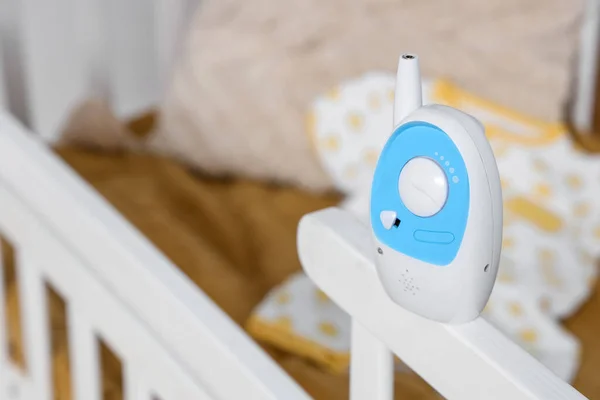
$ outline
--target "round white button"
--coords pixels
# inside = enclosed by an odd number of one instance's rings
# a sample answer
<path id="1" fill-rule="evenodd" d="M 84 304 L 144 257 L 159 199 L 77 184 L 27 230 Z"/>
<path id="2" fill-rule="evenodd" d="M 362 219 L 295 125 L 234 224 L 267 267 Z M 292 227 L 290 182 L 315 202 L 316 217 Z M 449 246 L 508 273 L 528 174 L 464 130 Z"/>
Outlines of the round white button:
<path id="1" fill-rule="evenodd" d="M 407 162 L 400 173 L 398 185 L 399 193 L 402 201 L 409 210 L 416 215 L 422 217 L 429 217 L 439 212 L 443 207 L 447 199 L 448 193 L 448 184 L 446 176 L 442 168 L 434 160 L 424 157 L 415 157 Z"/>

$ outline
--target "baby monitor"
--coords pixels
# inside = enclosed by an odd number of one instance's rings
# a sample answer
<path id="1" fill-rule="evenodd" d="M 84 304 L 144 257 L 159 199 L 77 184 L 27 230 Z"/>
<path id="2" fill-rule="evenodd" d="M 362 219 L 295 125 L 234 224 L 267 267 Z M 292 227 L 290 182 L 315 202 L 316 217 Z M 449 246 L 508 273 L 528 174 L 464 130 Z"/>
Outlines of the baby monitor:
<path id="1" fill-rule="evenodd" d="M 370 216 L 376 251 L 376 265 L 379 278 L 385 290 L 392 300 L 406 309 L 429 319 L 449 323 L 463 323 L 473 320 L 480 314 L 488 300 L 495 281 L 500 257 L 502 233 L 502 198 L 499 174 L 495 159 L 481 123 L 470 115 L 450 107 L 439 105 L 422 105 L 422 90 L 418 56 L 405 54 L 399 58 L 394 105 L 394 129 L 380 155 L 374 174 L 371 191 Z"/>

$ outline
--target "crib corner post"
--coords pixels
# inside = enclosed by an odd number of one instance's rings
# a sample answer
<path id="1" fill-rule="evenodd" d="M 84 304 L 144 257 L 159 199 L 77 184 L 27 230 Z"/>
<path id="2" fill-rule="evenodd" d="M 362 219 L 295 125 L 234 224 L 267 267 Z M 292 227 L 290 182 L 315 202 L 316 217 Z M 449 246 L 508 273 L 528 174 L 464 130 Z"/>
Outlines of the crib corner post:
<path id="1" fill-rule="evenodd" d="M 355 319 L 352 319 L 351 356 L 350 385 L 350 400 L 392 400 L 394 396 L 394 364 L 392 352 L 380 341 L 375 337 Z"/>

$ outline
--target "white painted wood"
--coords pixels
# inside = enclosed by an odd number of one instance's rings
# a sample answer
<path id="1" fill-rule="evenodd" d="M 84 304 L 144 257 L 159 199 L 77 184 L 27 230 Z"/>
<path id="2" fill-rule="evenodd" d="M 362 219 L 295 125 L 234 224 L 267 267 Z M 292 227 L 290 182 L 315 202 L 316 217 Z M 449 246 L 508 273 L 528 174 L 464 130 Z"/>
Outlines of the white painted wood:
<path id="1" fill-rule="evenodd" d="M 7 107 L 7 101 L 6 80 L 6 71 L 5 73 L 3 46 L 1 39 L 0 42 L 0 109 L 4 108 L 5 110 Z"/>
<path id="2" fill-rule="evenodd" d="M 98 336 L 107 343 L 125 365 L 131 360 L 144 366 L 144 378 L 154 386 L 157 391 L 172 399 L 190 399 L 207 400 L 211 398 L 202 387 L 202 383 L 194 379 L 176 362 L 172 358 L 169 353 L 138 320 L 116 297 L 101 284 L 101 280 L 91 274 L 81 260 L 64 248 L 53 232 L 43 225 L 21 200 L 3 187 L 0 187 L 0 209 L 10 209 L 11 213 L 6 215 L 0 221 L 0 228 L 10 234 L 21 246 L 26 254 L 28 249 L 33 249 L 29 258 L 43 269 L 48 282 L 62 294 L 67 304 L 76 304 L 84 310 Z M 31 347 L 30 339 L 26 343 L 32 351 L 27 352 L 32 377 L 38 390 L 38 371 L 43 364 L 47 369 L 46 362 L 38 357 L 43 351 L 38 346 Z M 47 335 L 48 330 L 38 326 L 39 330 L 27 338 L 39 340 L 41 336 Z M 53 392 L 36 390 L 35 400 L 48 398 Z M 26 308 L 26 321 L 37 312 Z M 30 291 L 24 298 L 30 299 L 28 304 L 32 304 Z M 72 348 L 71 351 L 77 352 L 80 348 Z M 32 271 L 28 268 L 21 268 L 25 271 Z M 28 324 L 26 331 L 31 332 Z"/>
<path id="3" fill-rule="evenodd" d="M 77 48 L 86 85 L 87 94 L 91 97 L 98 98 L 107 99 L 109 94 L 108 79 L 108 66 L 109 62 L 108 47 L 108 38 L 107 31 L 109 27 L 106 22 L 107 16 L 105 10 L 106 4 L 106 0 L 75 0 L 72 5 L 73 21 Z"/>
<path id="4" fill-rule="evenodd" d="M 35 211 L 58 238 L 84 262 L 86 270 L 98 277 L 157 338 L 192 376 L 203 381 L 208 392 L 220 399 L 308 399 L 308 395 L 252 340 L 188 278 L 85 183 L 40 143 L 30 136 L 23 134 L 23 129 L 13 118 L 0 114 L 0 182 L 13 190 L 28 207 Z M 114 320 L 114 325 L 128 323 Z M 106 313 L 101 307 L 97 312 Z"/>
<path id="5" fill-rule="evenodd" d="M 34 398 L 38 400 L 52 400 L 51 357 L 47 298 L 45 284 L 36 259 L 32 257 L 28 253 L 23 251 L 23 246 L 21 245 L 16 253 L 16 268 L 19 291 L 19 296 L 22 312 L 21 316 L 25 359 L 28 373 L 32 381 Z M 10 209 L 12 218 L 16 210 L 12 208 L 2 208 L 5 210 Z M 10 235 L 11 231 L 7 229 L 1 229 Z M 17 243 L 22 244 L 16 235 Z M 3 218 L 8 218 L 6 214 Z"/>
<path id="6" fill-rule="evenodd" d="M 369 230 L 355 219 L 350 213 L 332 208 L 304 216 L 300 223 L 298 237 L 298 249 L 305 272 L 327 295 L 380 340 L 443 396 L 449 399 L 474 400 L 537 399 L 541 400 L 568 399 L 586 399 L 579 392 L 557 377 L 518 346 L 509 340 L 481 318 L 467 324 L 452 326 L 430 321 L 408 312 L 391 301 L 378 280 L 374 264 L 374 251 Z"/>
<path id="7" fill-rule="evenodd" d="M 159 82 L 155 35 L 155 16 L 154 1 L 142 0 L 103 0 L 106 5 L 109 71 L 109 86 L 111 102 L 116 116 L 126 118 L 136 116 L 148 110 L 158 102 Z"/>
<path id="8" fill-rule="evenodd" d="M 30 127 L 48 141 L 54 141 L 74 107 L 84 98 L 87 87 L 78 49 L 74 26 L 72 8 L 75 0 L 20 0 L 20 10 L 21 41 L 27 92 Z"/>
<path id="9" fill-rule="evenodd" d="M 21 20 L 20 9 L 20 0 L 0 0 L 0 45 L 3 57 L 5 79 L 4 84 L 6 91 L 8 102 L 8 108 L 13 115 L 23 121 L 28 121 L 27 106 L 27 98 L 25 82 L 25 74 L 23 70 L 23 54 L 20 35 L 21 31 L 20 20 Z"/>
<path id="10" fill-rule="evenodd" d="M 67 306 L 67 312 L 68 338 L 70 346 L 70 369 L 73 395 L 75 400 L 83 399 L 86 400 L 100 400 L 101 397 L 99 349 L 94 332 L 90 323 L 89 323 L 86 310 L 80 306 L 77 302 L 72 300 Z"/>
<path id="11" fill-rule="evenodd" d="M 598 71 L 598 63 L 600 39 L 600 0 L 586 0 L 586 5 L 582 19 L 582 24 L 580 34 L 579 54 L 578 67 L 576 71 L 577 75 L 577 82 L 573 110 L 571 111 L 574 125 L 581 132 L 587 133 L 592 130 L 594 115 L 596 82 Z"/>
<path id="12" fill-rule="evenodd" d="M 32 399 L 32 381 L 25 376 L 23 371 L 12 363 L 9 357 L 8 345 L 7 322 L 7 316 L 5 312 L 5 290 L 3 278 L 4 278 L 4 267 L 0 261 L 0 399 L 5 400 Z M 0 260 L 2 259 L 1 248 L 0 249 Z"/>
<path id="13" fill-rule="evenodd" d="M 201 1 L 198 0 L 155 0 L 156 36 L 156 43 L 158 67 L 159 85 L 159 91 L 162 96 L 169 82 L 174 61 L 178 58 L 180 50 L 184 41 L 185 34 L 195 10 Z"/>
<path id="14" fill-rule="evenodd" d="M 392 400 L 394 392 L 394 375 L 393 356 L 391 352 L 380 340 L 376 338 L 355 319 L 353 319 L 352 324 L 351 353 L 351 365 L 350 376 L 351 380 L 350 395 L 350 400 Z"/>
<path id="15" fill-rule="evenodd" d="M 0 366 L 0 372 L 2 372 L 2 376 L 5 387 L 0 386 L 0 399 L 5 400 L 38 400 L 34 397 L 33 386 L 30 379 L 18 368 L 10 364 L 7 364 Z"/>
<path id="16" fill-rule="evenodd" d="M 152 400 L 152 393 L 145 381 L 143 377 L 143 373 L 146 368 L 141 364 L 131 360 L 125 368 L 124 385 L 124 400 Z"/>
<path id="17" fill-rule="evenodd" d="M 3 258 L 2 253 L 2 249 L 0 246 L 0 399 L 6 398 L 7 376 L 7 369 L 9 361 L 8 352 L 7 316 L 5 312 L 5 297 L 6 295 L 4 279 L 5 273 L 5 268 L 2 262 Z"/>

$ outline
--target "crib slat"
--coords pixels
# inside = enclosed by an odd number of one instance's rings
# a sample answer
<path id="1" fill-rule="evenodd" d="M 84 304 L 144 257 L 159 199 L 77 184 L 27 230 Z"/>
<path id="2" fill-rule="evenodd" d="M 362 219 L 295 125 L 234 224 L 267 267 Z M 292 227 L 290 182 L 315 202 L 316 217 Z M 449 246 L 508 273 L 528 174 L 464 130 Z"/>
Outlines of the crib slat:
<path id="1" fill-rule="evenodd" d="M 0 246 L 0 399 L 7 397 L 6 392 L 8 369 L 8 358 L 7 353 L 8 347 L 7 328 L 7 316 L 5 312 L 5 299 L 4 266 L 2 262 L 2 249 Z"/>
<path id="2" fill-rule="evenodd" d="M 86 91 L 85 77 L 79 57 L 72 13 L 73 0 L 19 0 L 21 21 L 21 39 L 23 48 L 25 77 L 27 84 L 29 124 L 34 131 L 49 141 L 55 140 L 67 117 L 73 108 L 82 98 Z"/>
<path id="3" fill-rule="evenodd" d="M 118 117 L 126 118 L 138 115 L 146 111 L 157 103 L 158 97 L 158 84 L 157 61 L 155 47 L 154 2 L 146 0 L 106 0 L 107 24 L 109 71 L 109 89 L 113 110 Z"/>
<path id="4" fill-rule="evenodd" d="M 73 3 L 73 13 L 74 29 L 76 33 L 79 55 L 90 97 L 106 99 L 108 93 L 108 72 L 107 39 L 106 35 L 107 27 L 105 22 L 106 18 L 104 0 L 75 0 Z"/>
<path id="5" fill-rule="evenodd" d="M 19 254 L 17 273 L 23 321 L 24 349 L 29 376 L 32 382 L 36 400 L 50 400 L 52 391 L 50 363 L 49 328 L 48 312 L 45 285 L 35 260 L 23 254 Z"/>
<path id="6" fill-rule="evenodd" d="M 124 383 L 124 400 L 153 400 L 151 392 L 147 385 L 144 384 L 143 375 L 144 367 L 139 363 L 135 363 L 129 362 L 125 370 Z"/>
<path id="7" fill-rule="evenodd" d="M 3 367 L 2 374 L 0 377 L 3 381 L 4 387 L 0 387 L 0 399 L 4 400 L 7 399 L 25 399 L 27 400 L 36 398 L 32 389 L 30 382 L 21 369 L 11 364 L 5 364 Z"/>
<path id="8" fill-rule="evenodd" d="M 350 375 L 351 377 L 350 400 L 393 400 L 393 358 L 390 350 L 354 319 L 352 321 L 351 356 L 351 368 Z"/>
<path id="9" fill-rule="evenodd" d="M 159 88 L 160 93 L 163 94 L 169 81 L 174 60 L 176 60 L 187 29 L 195 9 L 199 5 L 199 0 L 155 0 L 156 32 L 156 47 L 158 66 Z"/>
<path id="10" fill-rule="evenodd" d="M 21 19 L 20 11 L 21 5 L 19 1 L 12 0 L 8 1 L 0 1 L 0 21 L 0 40 L 2 47 L 3 65 L 4 73 L 5 105 L 12 115 L 16 117 L 21 121 L 27 121 L 27 98 L 24 65 L 24 55 L 22 50 L 21 25 L 20 21 Z"/>
<path id="11" fill-rule="evenodd" d="M 3 52 L 2 41 L 0 41 L 0 108 L 6 108 L 7 106 L 6 81 L 5 83 L 6 78 L 5 69 L 3 58 L 4 58 Z"/>
<path id="12" fill-rule="evenodd" d="M 75 304 L 69 304 L 68 311 L 68 322 L 70 349 L 70 360 L 74 399 L 77 400 L 100 400 L 101 396 L 98 346 L 94 332 L 85 315 L 83 310 L 79 310 Z"/>
<path id="13" fill-rule="evenodd" d="M 574 107 L 572 111 L 572 116 L 575 127 L 582 132 L 589 132 L 594 128 L 593 125 L 596 89 L 596 83 L 598 72 L 598 59 L 599 51 L 598 49 L 600 29 L 600 5 L 598 0 L 587 0 L 582 22 L 580 34 L 579 53 L 577 76 L 577 86 L 575 92 Z"/>

